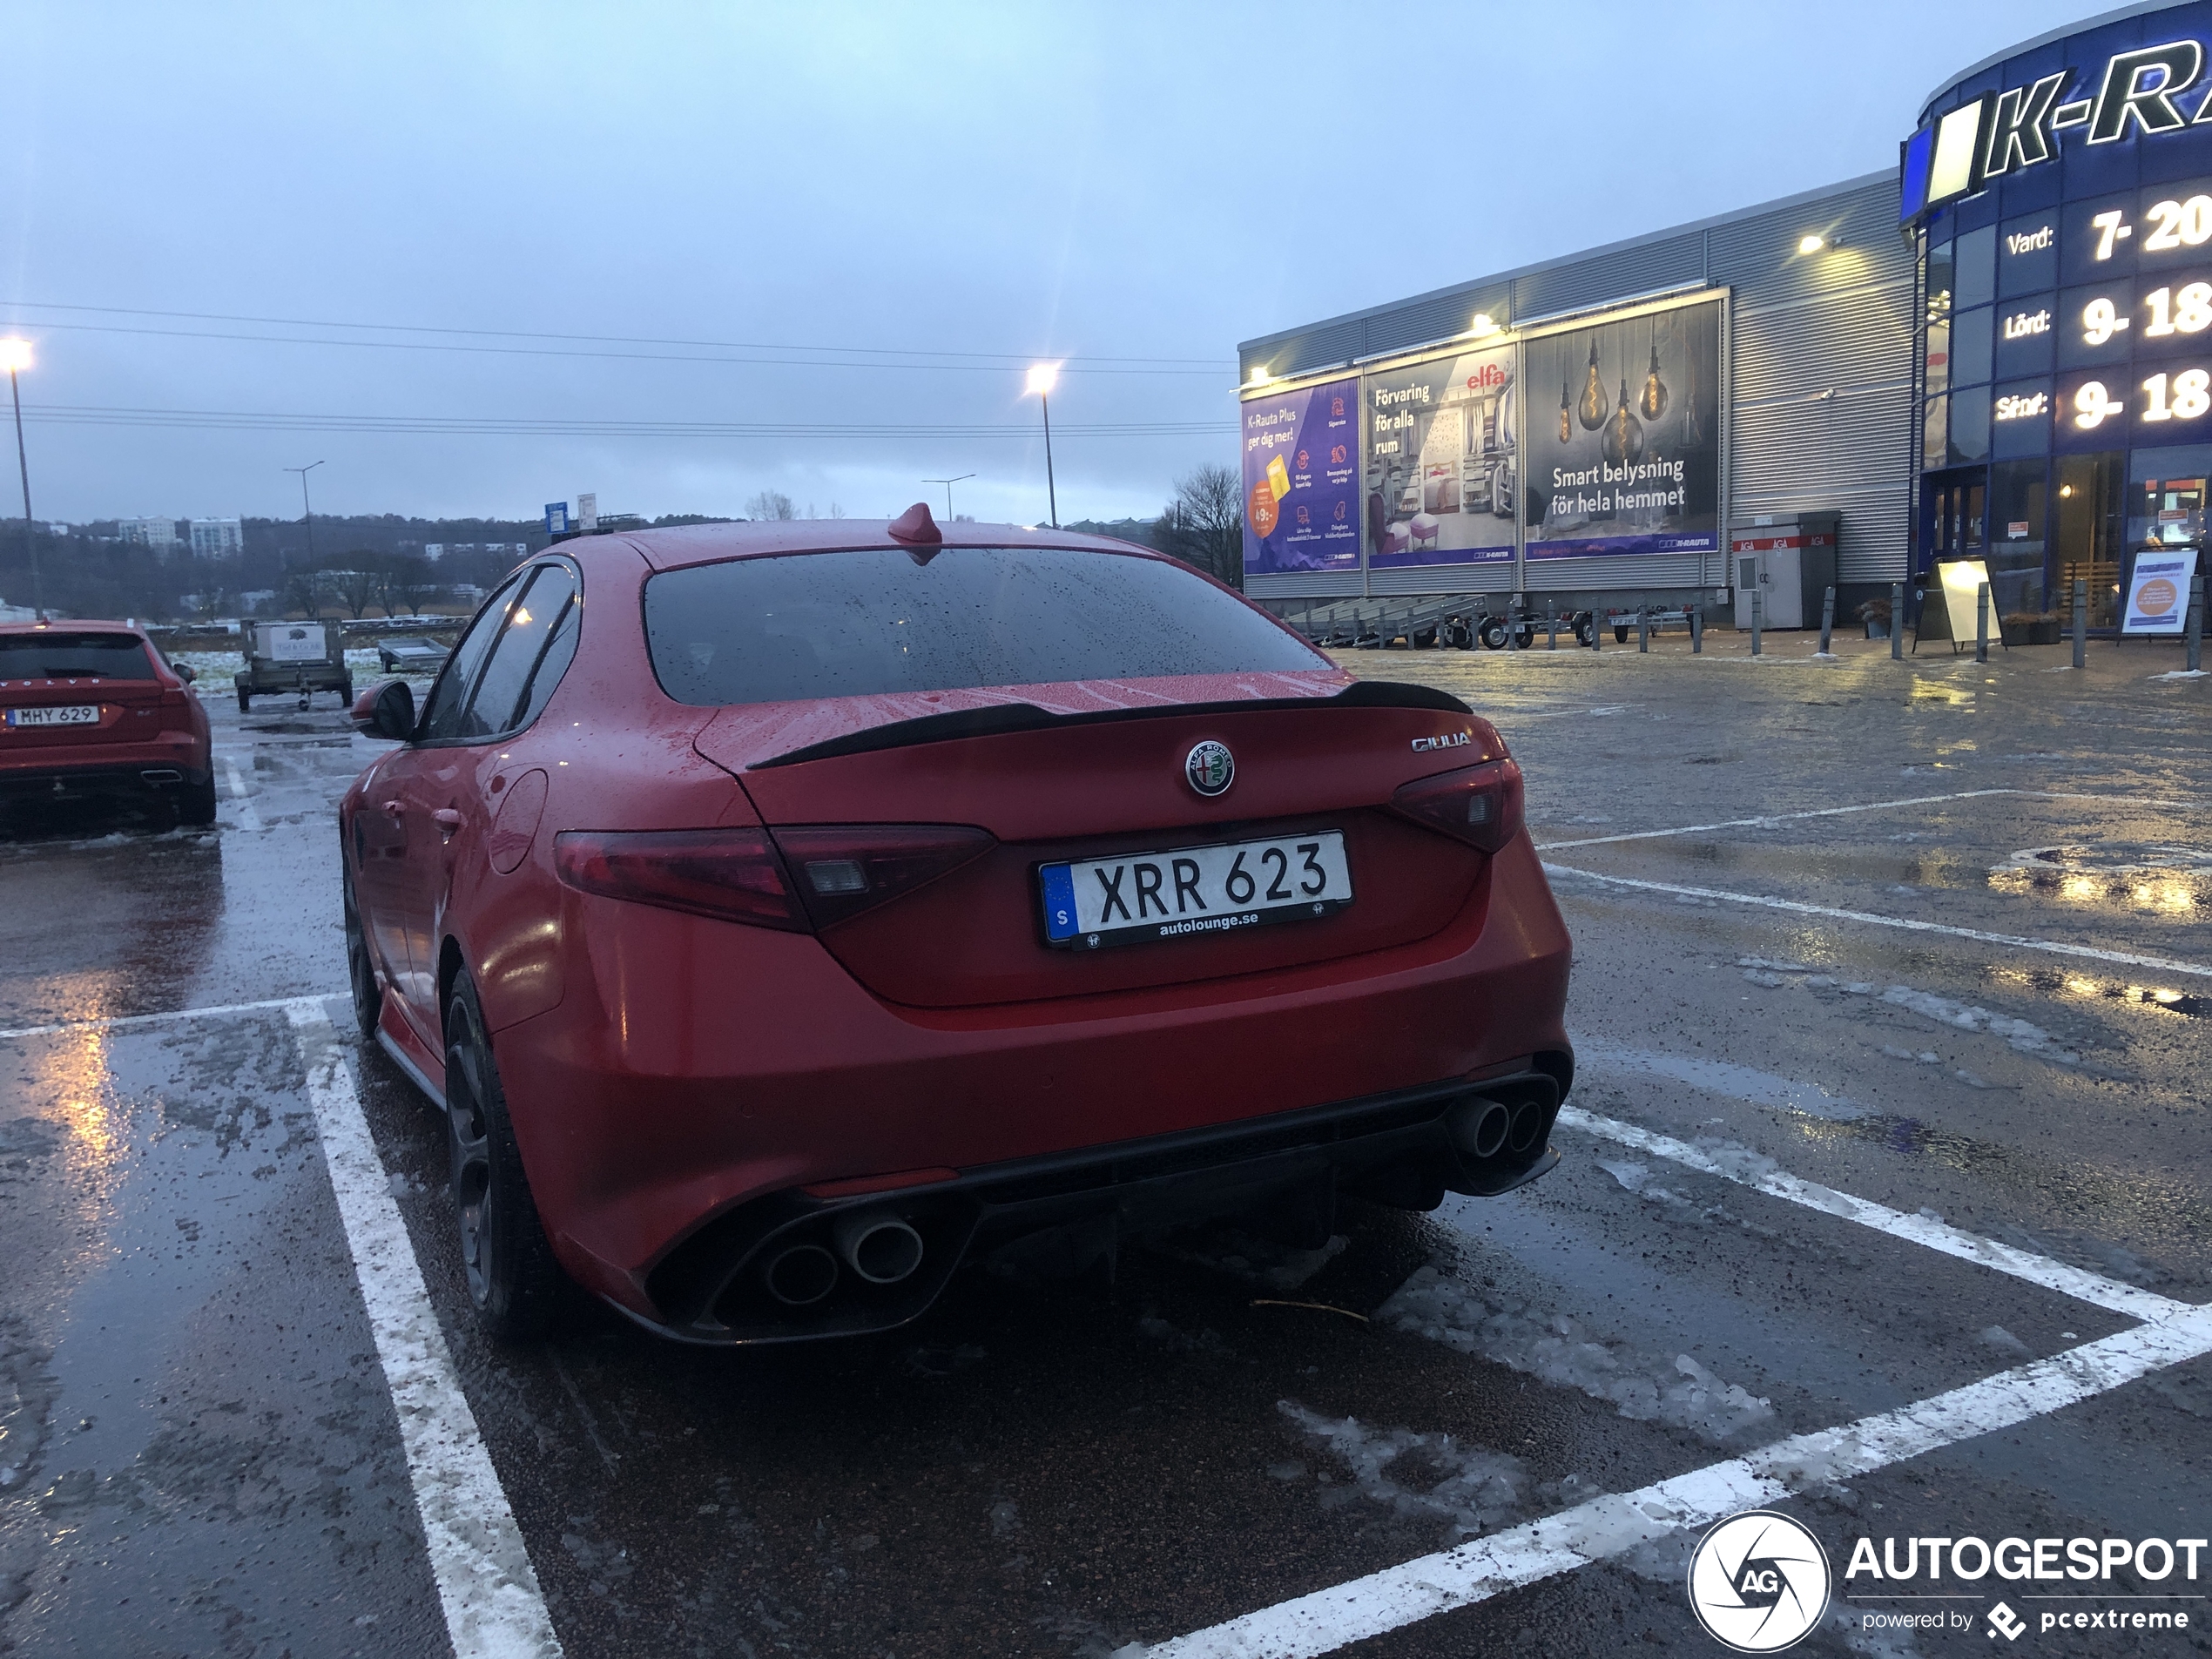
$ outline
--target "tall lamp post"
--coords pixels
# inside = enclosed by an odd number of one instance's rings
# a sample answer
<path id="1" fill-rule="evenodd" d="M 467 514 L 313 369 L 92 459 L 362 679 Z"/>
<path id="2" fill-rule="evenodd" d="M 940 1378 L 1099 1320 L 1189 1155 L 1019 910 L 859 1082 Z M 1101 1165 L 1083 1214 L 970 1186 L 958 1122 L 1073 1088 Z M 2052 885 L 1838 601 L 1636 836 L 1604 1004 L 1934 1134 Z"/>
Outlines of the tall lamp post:
<path id="1" fill-rule="evenodd" d="M 303 503 L 303 517 L 306 528 L 307 562 L 310 570 L 314 565 L 314 556 L 311 507 L 309 502 L 307 474 L 326 462 L 320 460 L 302 467 L 283 469 L 299 474 L 301 479 Z"/>
<path id="2" fill-rule="evenodd" d="M 954 517 L 952 487 L 956 482 L 971 479 L 978 475 L 973 472 L 949 478 L 921 480 L 925 483 L 941 484 L 947 488 L 947 522 L 951 523 Z"/>
<path id="3" fill-rule="evenodd" d="M 28 482 L 27 456 L 22 427 L 18 372 L 31 366 L 31 350 L 30 341 L 13 336 L 0 340 L 0 360 L 5 361 L 10 384 L 23 494 L 25 547 L 33 583 L 34 618 L 44 624 L 43 585 L 37 556 Z"/>
<path id="4" fill-rule="evenodd" d="M 1039 395 L 1043 414 L 1043 425 L 1047 453 L 1049 502 L 1051 527 L 1057 530 L 1056 507 L 1056 490 L 1054 481 L 1049 427 L 1049 393 L 1055 387 L 1060 364 L 1055 363 L 1035 365 L 1028 370 L 1025 394 Z"/>

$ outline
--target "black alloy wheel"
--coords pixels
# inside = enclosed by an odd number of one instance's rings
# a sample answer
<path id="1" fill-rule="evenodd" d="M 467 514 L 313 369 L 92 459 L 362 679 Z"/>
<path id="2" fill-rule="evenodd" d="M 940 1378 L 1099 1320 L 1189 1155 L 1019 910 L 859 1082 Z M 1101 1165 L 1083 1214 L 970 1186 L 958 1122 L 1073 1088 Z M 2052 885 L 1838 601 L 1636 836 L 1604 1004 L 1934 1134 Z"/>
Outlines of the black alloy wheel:
<path id="1" fill-rule="evenodd" d="M 465 971 L 457 975 L 446 1007 L 446 1089 L 449 1146 L 461 1252 L 469 1297 L 485 1333 L 496 1341 L 517 1343 L 540 1339 L 550 1326 L 563 1278 L 543 1231 L 514 1136 L 481 1007 L 471 980 Z"/>
<path id="2" fill-rule="evenodd" d="M 341 877 L 343 921 L 350 994 L 357 1027 L 362 1043 L 374 1042 L 381 1015 L 381 999 L 356 902 L 349 871 Z"/>

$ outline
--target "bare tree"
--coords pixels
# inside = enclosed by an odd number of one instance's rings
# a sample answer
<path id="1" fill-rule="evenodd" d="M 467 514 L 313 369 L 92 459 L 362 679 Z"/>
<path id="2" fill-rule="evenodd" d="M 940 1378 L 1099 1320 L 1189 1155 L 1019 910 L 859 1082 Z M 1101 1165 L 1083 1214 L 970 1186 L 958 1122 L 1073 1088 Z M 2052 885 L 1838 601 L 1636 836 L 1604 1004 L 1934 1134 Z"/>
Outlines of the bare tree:
<path id="1" fill-rule="evenodd" d="M 404 606 L 410 615 L 419 615 L 422 602 L 434 592 L 435 587 L 428 561 L 418 554 L 397 554 L 384 560 L 380 570 L 381 584 L 380 599 L 388 617 L 395 614 L 395 604 Z"/>
<path id="2" fill-rule="evenodd" d="M 1241 479 L 1235 470 L 1216 462 L 1200 465 L 1177 482 L 1175 496 L 1163 510 L 1155 531 L 1156 544 L 1162 550 L 1241 590 L 1244 505 Z"/>
<path id="3" fill-rule="evenodd" d="M 367 550 L 358 550 L 341 556 L 323 571 L 327 590 L 356 622 L 361 619 L 372 604 L 375 603 L 382 584 L 378 556 Z"/>
<path id="4" fill-rule="evenodd" d="M 791 497 L 780 492 L 765 489 L 753 496 L 745 505 L 748 517 L 759 520 L 790 521 L 799 516 Z"/>
<path id="5" fill-rule="evenodd" d="M 320 617 L 325 602 L 326 586 L 322 571 L 311 570 L 293 570 L 287 573 L 281 595 L 282 612 L 298 610 L 309 620 Z"/>

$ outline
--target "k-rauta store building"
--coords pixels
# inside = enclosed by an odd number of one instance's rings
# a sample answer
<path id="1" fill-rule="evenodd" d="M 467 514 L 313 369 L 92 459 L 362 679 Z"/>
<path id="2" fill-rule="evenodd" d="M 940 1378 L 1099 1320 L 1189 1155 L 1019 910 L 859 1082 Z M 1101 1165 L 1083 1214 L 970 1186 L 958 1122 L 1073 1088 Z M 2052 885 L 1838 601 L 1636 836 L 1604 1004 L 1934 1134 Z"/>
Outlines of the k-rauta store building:
<path id="1" fill-rule="evenodd" d="M 1932 93 L 1892 166 L 1825 188 L 1246 341 L 1240 347 L 1247 591 L 1284 611 L 1356 597 L 1478 594 L 1534 611 L 1696 604 L 1725 624 L 1752 581 L 1766 580 L 1770 625 L 1816 624 L 1796 610 L 1799 552 L 1808 595 L 1831 557 L 1840 617 L 1952 557 L 1984 560 L 1999 617 L 2016 620 L 2067 610 L 2074 578 L 2087 580 L 2093 629 L 2109 630 L 2136 556 L 2202 543 L 2212 465 L 2212 0 L 2128 7 L 2012 47 L 1966 69 Z"/>

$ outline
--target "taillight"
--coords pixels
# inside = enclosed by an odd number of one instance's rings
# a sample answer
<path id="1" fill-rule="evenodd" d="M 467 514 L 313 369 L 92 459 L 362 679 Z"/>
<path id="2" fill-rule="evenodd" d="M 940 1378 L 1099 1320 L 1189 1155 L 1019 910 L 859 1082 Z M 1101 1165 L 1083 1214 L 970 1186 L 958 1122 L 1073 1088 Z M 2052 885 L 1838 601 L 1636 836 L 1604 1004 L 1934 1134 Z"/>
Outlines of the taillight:
<path id="1" fill-rule="evenodd" d="M 816 927 L 826 927 L 886 902 L 938 878 L 980 857 L 996 843 L 984 829 L 956 826 L 860 825 L 779 827 L 772 832 L 798 888 L 799 900 Z"/>
<path id="2" fill-rule="evenodd" d="M 723 920 L 790 931 L 808 932 L 810 923 L 790 891 L 774 847 L 759 828 L 637 832 L 566 832 L 556 837 L 556 867 L 561 880 L 579 891 Z"/>
<path id="3" fill-rule="evenodd" d="M 1521 771 L 1512 759 L 1503 759 L 1407 783 L 1394 793 L 1391 806 L 1402 815 L 1494 854 L 1521 830 L 1523 817 L 1524 787 Z"/>
<path id="4" fill-rule="evenodd" d="M 810 826 L 774 830 L 738 829 L 634 832 L 566 832 L 556 837 L 556 867 L 562 881 L 581 891 L 745 924 L 800 932 L 829 926 L 897 897 L 975 859 L 996 843 L 986 831 L 964 826 Z"/>

